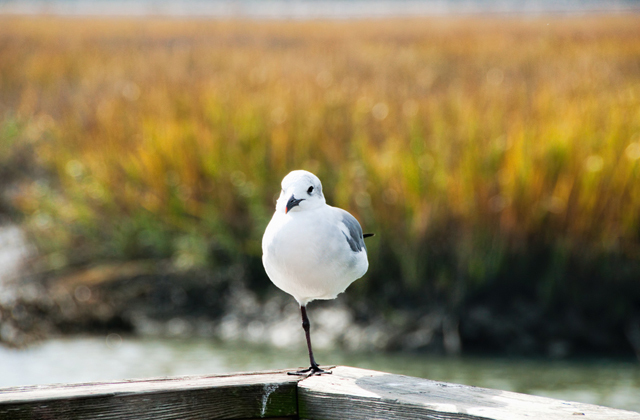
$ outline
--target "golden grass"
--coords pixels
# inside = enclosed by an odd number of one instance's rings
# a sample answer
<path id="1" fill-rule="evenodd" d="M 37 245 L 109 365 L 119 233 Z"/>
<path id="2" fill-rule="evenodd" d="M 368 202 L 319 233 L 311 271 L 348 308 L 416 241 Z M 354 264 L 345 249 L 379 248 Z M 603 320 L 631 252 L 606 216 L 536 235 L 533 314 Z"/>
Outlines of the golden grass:
<path id="1" fill-rule="evenodd" d="M 492 276 L 506 252 L 526 251 L 531 242 L 574 252 L 622 254 L 640 259 L 640 15 L 614 16 L 508 18 L 444 18 L 403 20 L 282 22 L 128 19 L 0 18 L 0 147 L 30 144 L 40 165 L 53 172 L 55 181 L 27 181 L 11 197 L 55 266 L 98 258 L 174 257 L 179 265 L 204 264 L 210 257 L 205 250 L 211 241 L 228 252 L 260 256 L 260 240 L 282 177 L 292 169 L 307 168 L 323 179 L 330 203 L 350 209 L 366 229 L 380 235 L 370 246 L 372 255 L 385 254 L 385 259 L 372 258 L 374 271 L 395 258 L 407 283 L 422 281 L 434 248 L 452 246 L 456 270 L 479 280 Z"/>

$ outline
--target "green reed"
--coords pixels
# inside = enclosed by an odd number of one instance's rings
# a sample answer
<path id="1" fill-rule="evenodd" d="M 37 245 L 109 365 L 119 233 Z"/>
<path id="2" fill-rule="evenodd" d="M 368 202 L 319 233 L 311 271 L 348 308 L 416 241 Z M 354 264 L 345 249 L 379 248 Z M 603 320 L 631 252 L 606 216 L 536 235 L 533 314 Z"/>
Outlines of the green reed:
<path id="1" fill-rule="evenodd" d="M 329 203 L 349 209 L 376 238 L 369 242 L 373 277 L 396 276 L 402 288 L 414 289 L 428 283 L 433 291 L 483 283 L 503 274 L 509 258 L 543 248 L 555 255 L 543 277 L 554 271 L 553 262 L 584 253 L 586 259 L 612 255 L 631 260 L 640 259 L 640 19 L 636 16 L 593 16 L 589 17 L 467 18 L 327 22 L 284 22 L 22 18 L 1 18 L 0 34 L 0 162 L 9 169 L 27 154 L 31 170 L 5 193 L 40 248 L 46 268 L 59 268 L 102 260 L 171 258 L 178 267 L 187 268 L 260 258 L 260 239 L 270 216 L 281 178 L 292 169 L 311 169 L 323 180 Z"/>

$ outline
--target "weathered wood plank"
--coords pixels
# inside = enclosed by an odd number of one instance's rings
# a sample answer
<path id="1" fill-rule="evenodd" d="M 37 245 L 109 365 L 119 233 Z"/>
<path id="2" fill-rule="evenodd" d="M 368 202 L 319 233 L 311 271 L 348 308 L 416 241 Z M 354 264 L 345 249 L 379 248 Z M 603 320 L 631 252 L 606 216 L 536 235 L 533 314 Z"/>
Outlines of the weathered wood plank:
<path id="1" fill-rule="evenodd" d="M 368 370 L 340 366 L 332 369 L 333 374 L 311 377 L 298 383 L 299 419 L 327 420 L 402 419 L 419 419 L 510 420 L 529 419 L 562 420 L 582 418 L 592 420 L 640 420 L 640 413 L 614 409 L 594 405 L 570 402 L 504 391 L 438 382 L 429 380 Z"/>
<path id="2" fill-rule="evenodd" d="M 295 418 L 297 411 L 296 384 L 300 378 L 287 375 L 285 370 L 257 373 L 134 380 L 117 382 L 23 387 L 0 389 L 0 420 L 45 419 L 149 419 L 168 420 L 172 419 L 193 420 L 276 418 Z"/>
<path id="3" fill-rule="evenodd" d="M 562 420 L 581 418 L 599 420 L 640 420 L 640 413 L 496 390 L 444 383 L 405 376 L 347 367 L 335 367 L 332 375 L 316 376 L 304 379 L 279 371 L 226 375 L 150 379 L 103 383 L 38 386 L 0 389 L 0 420 L 49 419 L 187 419 L 293 419 L 297 418 L 315 420 L 348 419 L 463 419 L 467 420 L 534 419 Z"/>

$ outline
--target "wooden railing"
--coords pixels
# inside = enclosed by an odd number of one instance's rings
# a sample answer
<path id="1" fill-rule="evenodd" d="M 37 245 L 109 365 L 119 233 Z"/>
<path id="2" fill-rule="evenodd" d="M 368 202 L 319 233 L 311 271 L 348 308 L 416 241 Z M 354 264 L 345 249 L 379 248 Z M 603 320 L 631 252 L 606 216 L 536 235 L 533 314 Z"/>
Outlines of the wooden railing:
<path id="1" fill-rule="evenodd" d="M 280 419 L 476 419 L 507 420 L 530 419 L 640 420 L 640 413 L 497 390 L 434 381 L 418 378 L 350 367 L 339 366 L 331 369 L 333 374 L 304 378 L 287 375 L 285 371 L 276 371 L 119 381 L 115 382 L 0 388 L 0 420 L 47 419 L 149 419 L 170 420 L 257 419 L 261 418 Z"/>

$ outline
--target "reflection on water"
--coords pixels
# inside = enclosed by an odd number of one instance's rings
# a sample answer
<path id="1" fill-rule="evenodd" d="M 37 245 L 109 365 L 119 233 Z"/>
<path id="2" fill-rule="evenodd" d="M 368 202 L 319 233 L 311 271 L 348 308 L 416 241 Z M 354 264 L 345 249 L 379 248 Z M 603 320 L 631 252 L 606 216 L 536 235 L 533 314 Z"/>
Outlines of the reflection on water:
<path id="1" fill-rule="evenodd" d="M 202 339 L 123 338 L 114 333 L 104 338 L 77 338 L 52 340 L 21 351 L 0 348 L 0 387 L 35 384 L 98 381 L 148 377 L 221 373 L 239 371 L 274 369 L 302 366 L 307 362 L 305 348 L 283 349 L 214 342 Z M 317 359 L 324 363 L 347 365 L 444 381 L 513 391 L 640 411 L 640 364 L 629 361 L 555 361 L 467 357 L 449 358 L 426 355 L 355 353 L 318 350 Z"/>

